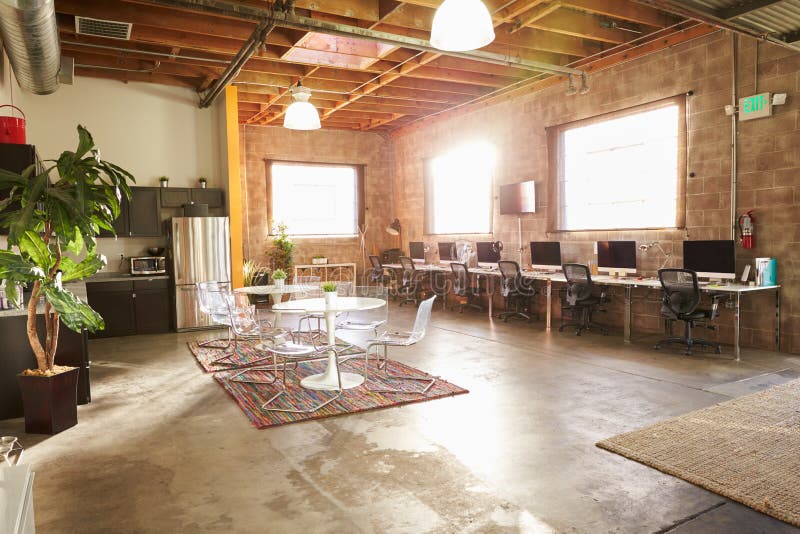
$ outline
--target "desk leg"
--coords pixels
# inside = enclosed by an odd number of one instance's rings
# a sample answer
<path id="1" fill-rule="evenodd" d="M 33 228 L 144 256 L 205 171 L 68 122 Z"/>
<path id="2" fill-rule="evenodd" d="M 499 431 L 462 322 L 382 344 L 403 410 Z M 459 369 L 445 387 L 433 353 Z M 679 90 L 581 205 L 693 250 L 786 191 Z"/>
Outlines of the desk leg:
<path id="1" fill-rule="evenodd" d="M 489 275 L 485 276 L 486 284 L 488 299 L 488 317 L 491 319 L 493 316 L 493 306 L 494 288 L 493 277 Z"/>
<path id="2" fill-rule="evenodd" d="M 734 313 L 735 317 L 734 324 L 734 349 L 736 361 L 740 361 L 740 307 L 741 293 L 737 291 L 736 296 L 736 300 Z"/>
<path id="3" fill-rule="evenodd" d="M 780 328 L 781 324 L 780 317 L 780 288 L 776 288 L 775 315 L 775 350 L 780 352 Z"/>
<path id="4" fill-rule="evenodd" d="M 336 375 L 340 376 L 342 389 L 348 389 L 356 387 L 360 385 L 365 381 L 364 376 L 353 373 L 339 373 L 337 356 L 335 351 L 331 350 L 328 354 L 328 361 L 326 370 L 323 373 L 307 377 L 301 381 L 301 385 L 306 388 L 316 390 L 321 390 L 338 391 L 340 386 Z M 335 325 L 336 311 L 325 311 L 326 328 L 328 333 L 328 343 L 331 347 L 335 345 Z"/>
<path id="5" fill-rule="evenodd" d="M 551 331 L 552 309 L 552 280 L 548 278 L 546 282 L 546 331 Z"/>
<path id="6" fill-rule="evenodd" d="M 631 310 L 632 300 L 632 287 L 629 285 L 625 285 L 625 296 L 624 319 L 624 343 L 631 343 L 631 330 L 632 314 Z"/>

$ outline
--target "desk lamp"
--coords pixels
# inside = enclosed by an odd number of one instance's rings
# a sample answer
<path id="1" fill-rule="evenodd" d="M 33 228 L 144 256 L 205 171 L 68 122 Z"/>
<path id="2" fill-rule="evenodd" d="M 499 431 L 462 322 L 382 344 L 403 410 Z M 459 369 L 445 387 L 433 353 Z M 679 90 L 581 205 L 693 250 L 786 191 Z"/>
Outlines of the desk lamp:
<path id="1" fill-rule="evenodd" d="M 640 251 L 645 252 L 654 247 L 658 249 L 665 257 L 663 262 L 659 268 L 659 270 L 664 268 L 670 260 L 672 253 L 667 253 L 662 247 L 659 242 L 651 242 L 642 244 L 638 247 Z"/>

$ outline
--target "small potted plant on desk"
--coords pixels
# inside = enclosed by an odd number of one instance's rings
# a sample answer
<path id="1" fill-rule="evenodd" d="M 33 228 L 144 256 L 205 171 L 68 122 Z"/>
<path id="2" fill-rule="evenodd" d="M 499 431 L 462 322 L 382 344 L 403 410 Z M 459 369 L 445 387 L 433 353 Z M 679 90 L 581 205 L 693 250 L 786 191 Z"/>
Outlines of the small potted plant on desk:
<path id="1" fill-rule="evenodd" d="M 333 282 L 326 282 L 321 285 L 321 288 L 324 294 L 325 304 L 326 308 L 331 308 L 335 306 L 337 297 L 337 285 Z"/>
<path id="2" fill-rule="evenodd" d="M 14 300 L 15 282 L 27 284 L 32 290 L 27 309 L 26 333 L 38 368 L 18 374 L 23 402 L 26 432 L 54 434 L 77 424 L 77 387 L 78 369 L 54 365 L 61 324 L 76 332 L 101 330 L 105 327 L 103 318 L 87 304 L 64 286 L 65 282 L 82 280 L 96 273 L 106 265 L 106 258 L 96 250 L 96 239 L 101 228 L 114 232 L 112 223 L 119 216 L 121 196 L 131 197 L 129 182 L 135 182 L 132 175 L 114 164 L 101 160 L 90 133 L 78 125 L 79 142 L 76 152 L 66 151 L 40 174 L 33 176 L 34 166 L 30 166 L 21 174 L 0 170 L 0 191 L 8 196 L 0 204 L 0 227 L 8 229 L 7 248 L 0 251 L 0 277 L 13 283 L 5 285 Z M 43 338 L 38 330 L 37 318 L 43 314 L 45 329 Z"/>
<path id="3" fill-rule="evenodd" d="M 287 277 L 287 273 L 281 269 L 277 269 L 272 272 L 271 278 L 272 276 L 273 284 L 278 288 L 283 288 L 285 280 Z"/>

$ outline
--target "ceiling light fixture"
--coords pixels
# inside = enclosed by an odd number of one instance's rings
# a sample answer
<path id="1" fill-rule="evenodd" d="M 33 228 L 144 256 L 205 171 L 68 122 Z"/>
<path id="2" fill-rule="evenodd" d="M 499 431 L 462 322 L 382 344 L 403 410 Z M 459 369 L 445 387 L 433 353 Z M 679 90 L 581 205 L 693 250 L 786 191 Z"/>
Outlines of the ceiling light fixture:
<path id="1" fill-rule="evenodd" d="M 316 108 L 308 101 L 311 95 L 311 89 L 302 86 L 298 81 L 298 85 L 290 90 L 293 101 L 285 111 L 284 120 L 284 127 L 289 129 L 300 130 L 312 130 L 321 128 L 319 114 Z"/>
<path id="2" fill-rule="evenodd" d="M 488 10 L 481 0 L 444 0 L 435 13 L 432 25 L 430 41 L 431 45 L 438 49 L 448 51 L 466 51 L 478 49 L 491 43 L 495 39 L 495 34 L 491 16 Z"/>
<path id="3" fill-rule="evenodd" d="M 572 75 L 570 75 L 572 74 L 568 75 L 568 85 L 567 89 L 565 93 L 568 96 L 572 96 L 576 94 L 577 94 L 577 89 L 574 83 L 574 81 Z"/>
<path id="4" fill-rule="evenodd" d="M 583 95 L 588 93 L 589 92 L 588 79 L 586 72 L 582 72 L 581 75 L 581 88 L 580 86 L 579 94 Z"/>

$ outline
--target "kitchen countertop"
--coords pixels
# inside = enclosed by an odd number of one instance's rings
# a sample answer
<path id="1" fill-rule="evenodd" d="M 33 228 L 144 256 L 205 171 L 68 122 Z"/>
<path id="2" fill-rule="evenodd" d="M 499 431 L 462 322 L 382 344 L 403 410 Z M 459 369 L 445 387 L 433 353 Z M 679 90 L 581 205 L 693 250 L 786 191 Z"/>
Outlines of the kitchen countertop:
<path id="1" fill-rule="evenodd" d="M 165 274 L 151 275 L 138 275 L 134 276 L 129 273 L 119 272 L 101 272 L 85 280 L 88 283 L 109 282 L 113 282 L 137 280 L 146 280 L 169 279 L 169 275 Z"/>
<path id="2" fill-rule="evenodd" d="M 77 281 L 75 282 L 69 282 L 64 284 L 66 288 L 86 303 L 87 299 L 86 285 L 84 281 Z M 27 307 L 23 306 L 22 308 L 18 309 L 0 310 L 0 318 L 4 317 L 21 316 L 27 315 Z M 41 299 L 37 308 L 37 314 L 41 314 L 44 313 L 44 303 Z"/>

